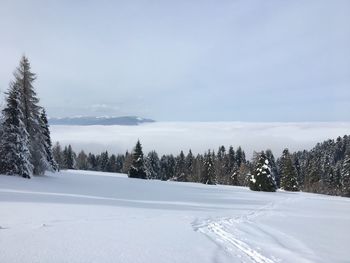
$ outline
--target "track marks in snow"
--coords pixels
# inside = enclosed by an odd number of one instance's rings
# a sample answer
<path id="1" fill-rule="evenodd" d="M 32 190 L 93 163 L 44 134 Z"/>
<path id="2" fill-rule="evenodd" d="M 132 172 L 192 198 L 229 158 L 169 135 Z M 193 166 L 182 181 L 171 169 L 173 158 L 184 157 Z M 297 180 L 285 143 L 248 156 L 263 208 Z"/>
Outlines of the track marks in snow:
<path id="1" fill-rule="evenodd" d="M 227 219 L 217 221 L 207 221 L 206 223 L 192 224 L 195 230 L 204 234 L 208 236 L 212 239 L 217 241 L 224 245 L 225 249 L 231 252 L 232 251 L 237 250 L 247 256 L 252 262 L 257 263 L 274 263 L 273 260 L 263 255 L 251 247 L 246 243 L 236 237 L 230 232 L 226 229 L 225 224 L 231 224 L 232 220 L 228 221 Z"/>
<path id="2" fill-rule="evenodd" d="M 271 255 L 267 256 L 262 253 L 255 240 L 258 235 L 261 243 L 271 239 L 278 249 L 279 256 L 284 255 L 283 259 L 285 255 L 297 257 L 297 262 L 311 262 L 306 258 L 315 258 L 314 253 L 304 244 L 298 240 L 281 232 L 276 229 L 266 227 L 264 224 L 259 224 L 258 219 L 262 217 L 272 216 L 279 213 L 282 204 L 284 208 L 288 204 L 304 200 L 297 195 L 285 197 L 279 196 L 279 198 L 259 208 L 249 211 L 245 214 L 234 217 L 226 217 L 213 219 L 199 220 L 195 221 L 192 226 L 195 231 L 202 233 L 221 245 L 231 254 L 236 257 L 240 257 L 243 262 L 264 263 L 273 263 L 282 261 L 279 258 Z M 295 250 L 301 252 L 296 255 Z M 254 240 L 249 241 L 252 236 Z M 288 247 L 291 246 L 292 250 Z"/>
<path id="3" fill-rule="evenodd" d="M 209 237 L 213 240 L 218 242 L 223 245 L 226 250 L 233 254 L 235 250 L 236 252 L 235 256 L 245 255 L 251 262 L 258 263 L 274 263 L 279 261 L 274 258 L 272 259 L 264 255 L 242 240 L 238 236 L 234 234 L 236 227 L 240 224 L 244 223 L 249 224 L 257 218 L 264 215 L 271 215 L 275 212 L 273 211 L 279 204 L 292 201 L 296 201 L 289 198 L 285 198 L 281 200 L 276 202 L 270 202 L 266 205 L 256 209 L 248 212 L 248 213 L 238 217 L 228 218 L 221 218 L 213 220 L 212 219 L 206 220 L 199 222 L 194 222 L 192 225 L 195 231 L 201 232 Z M 260 231 L 257 228 L 256 231 Z"/>

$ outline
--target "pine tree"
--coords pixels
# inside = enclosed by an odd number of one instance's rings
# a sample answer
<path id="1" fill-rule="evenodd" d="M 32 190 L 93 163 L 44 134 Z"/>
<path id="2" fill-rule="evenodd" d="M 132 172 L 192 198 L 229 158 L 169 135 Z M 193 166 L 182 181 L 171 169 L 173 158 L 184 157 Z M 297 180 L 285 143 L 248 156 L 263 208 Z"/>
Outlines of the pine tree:
<path id="1" fill-rule="evenodd" d="M 293 162 L 290 154 L 287 148 L 283 152 L 281 159 L 281 188 L 287 191 L 299 191 L 299 188 L 298 183 L 296 170 L 293 164 Z"/>
<path id="2" fill-rule="evenodd" d="M 10 175 L 19 175 L 25 178 L 30 178 L 33 171 L 33 167 L 31 163 L 31 155 L 29 149 L 29 137 L 24 124 L 24 116 L 21 107 L 21 95 L 18 83 L 12 83 L 8 95 L 7 104 L 3 112 L 4 118 L 2 128 L 2 135 L 0 143 L 0 168 L 1 172 Z"/>
<path id="3" fill-rule="evenodd" d="M 61 146 L 58 141 L 56 143 L 52 149 L 52 152 L 54 160 L 57 165 L 57 169 L 59 172 L 59 170 L 64 168 L 63 154 Z"/>
<path id="4" fill-rule="evenodd" d="M 199 154 L 196 154 L 198 155 L 194 158 L 193 167 L 192 182 L 201 182 L 201 178 L 203 169 L 204 159 L 203 155 Z"/>
<path id="5" fill-rule="evenodd" d="M 232 146 L 229 147 L 228 156 L 228 165 L 229 163 L 228 167 L 227 174 L 231 174 L 233 172 L 235 164 L 236 164 L 236 154 Z"/>
<path id="6" fill-rule="evenodd" d="M 201 183 L 206 184 L 215 184 L 215 170 L 212 152 L 210 151 L 207 152 L 204 157 L 203 170 L 201 176 Z"/>
<path id="7" fill-rule="evenodd" d="M 102 152 L 98 161 L 98 170 L 101 171 L 105 171 L 106 173 L 108 166 L 109 156 L 107 151 L 103 152 Z"/>
<path id="8" fill-rule="evenodd" d="M 175 159 L 175 175 L 173 179 L 173 180 L 185 182 L 187 181 L 186 172 L 186 167 L 185 156 L 182 150 L 179 155 Z"/>
<path id="9" fill-rule="evenodd" d="M 51 165 L 47 168 L 50 170 L 54 171 L 58 170 L 58 165 L 55 161 L 53 157 L 52 148 L 52 144 L 50 135 L 49 126 L 45 109 L 42 108 L 41 114 L 40 116 L 41 126 L 43 134 L 44 140 L 44 147 L 46 155 L 47 162 Z"/>
<path id="10" fill-rule="evenodd" d="M 96 171 L 97 169 L 98 163 L 97 165 L 97 160 L 95 154 L 91 153 L 89 153 L 88 156 L 87 160 L 88 170 L 91 170 Z"/>
<path id="11" fill-rule="evenodd" d="M 138 140 L 134 149 L 132 156 L 132 164 L 128 173 L 129 177 L 134 178 L 146 179 L 147 176 L 144 165 L 144 161 L 142 149 L 142 146 L 139 140 Z"/>
<path id="12" fill-rule="evenodd" d="M 76 166 L 75 164 L 76 169 L 83 170 L 87 170 L 88 168 L 88 157 L 83 150 L 78 154 L 78 155 L 76 159 Z"/>
<path id="13" fill-rule="evenodd" d="M 157 153 L 155 152 L 157 151 L 152 151 L 148 153 L 147 158 L 145 158 L 145 165 L 148 179 L 160 179 L 160 161 Z"/>
<path id="14" fill-rule="evenodd" d="M 257 163 L 250 180 L 250 189 L 254 191 L 263 191 L 272 192 L 276 191 L 276 185 L 275 180 L 271 174 L 271 169 L 269 165 L 269 161 L 264 152 L 263 152 L 259 155 Z"/>
<path id="15" fill-rule="evenodd" d="M 215 164 L 215 168 L 217 179 L 217 183 L 220 184 L 224 184 L 226 183 L 227 169 L 225 161 L 229 158 L 226 157 L 226 150 L 224 146 L 220 146 L 217 153 L 217 157 L 214 166 Z"/>
<path id="16" fill-rule="evenodd" d="M 117 156 L 114 154 L 112 154 L 109 158 L 107 166 L 107 171 L 110 172 L 117 172 Z"/>
<path id="17" fill-rule="evenodd" d="M 266 157 L 268 158 L 270 165 L 271 169 L 271 173 L 274 178 L 275 178 L 277 187 L 279 186 L 280 182 L 280 176 L 279 176 L 276 162 L 275 158 L 272 152 L 272 150 L 268 149 L 267 149 L 265 153 L 266 153 Z"/>
<path id="18" fill-rule="evenodd" d="M 66 146 L 63 152 L 63 156 L 64 168 L 67 169 L 74 169 L 75 163 L 75 154 L 72 149 L 71 145 L 67 146 L 69 147 Z"/>
<path id="19" fill-rule="evenodd" d="M 24 118 L 24 124 L 29 136 L 29 148 L 31 155 L 31 162 L 34 168 L 32 172 L 36 175 L 43 174 L 47 170 L 51 169 L 52 166 L 48 160 L 51 157 L 48 157 L 45 148 L 46 142 L 45 133 L 42 128 L 41 118 L 40 118 L 42 108 L 38 104 L 39 100 L 33 86 L 33 82 L 37 79 L 35 74 L 31 72 L 31 67 L 28 59 L 24 55 L 20 62 L 19 66 L 16 70 L 14 74 L 15 79 L 14 82 L 16 86 L 18 86 L 19 91 L 21 94 L 21 100 L 20 104 L 23 112 Z"/>
<path id="20" fill-rule="evenodd" d="M 185 170 L 186 176 L 188 181 L 194 181 L 194 160 L 195 162 L 194 157 L 191 150 L 189 150 L 189 152 L 186 157 L 185 162 Z"/>
<path id="21" fill-rule="evenodd" d="M 167 160 L 168 160 L 166 155 L 162 155 L 162 157 L 160 159 L 160 178 L 163 182 L 164 181 L 168 179 L 167 176 L 168 164 Z"/>
<path id="22" fill-rule="evenodd" d="M 343 164 L 341 174 L 341 191 L 343 196 L 345 196 L 350 197 L 350 151 L 346 156 L 343 162 Z"/>
<path id="23" fill-rule="evenodd" d="M 246 162 L 245 153 L 242 149 L 241 146 L 239 146 L 236 152 L 236 156 L 235 160 L 236 160 L 237 167 L 240 167 L 242 163 L 245 163 Z"/>

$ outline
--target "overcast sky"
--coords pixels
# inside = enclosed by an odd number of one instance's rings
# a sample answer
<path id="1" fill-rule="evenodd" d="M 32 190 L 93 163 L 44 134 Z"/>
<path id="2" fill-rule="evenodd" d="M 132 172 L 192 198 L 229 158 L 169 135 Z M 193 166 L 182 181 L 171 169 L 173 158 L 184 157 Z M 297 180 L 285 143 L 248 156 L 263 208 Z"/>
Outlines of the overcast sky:
<path id="1" fill-rule="evenodd" d="M 167 120 L 226 121 L 350 121 L 350 0 L 285 1 L 237 0 L 191 1 L 187 0 L 169 1 L 10 1 L 0 0 L 0 90 L 5 91 L 23 52 L 30 58 L 33 71 L 39 75 L 35 85 L 43 106 L 51 117 L 79 115 L 137 115 L 163 121 Z"/>

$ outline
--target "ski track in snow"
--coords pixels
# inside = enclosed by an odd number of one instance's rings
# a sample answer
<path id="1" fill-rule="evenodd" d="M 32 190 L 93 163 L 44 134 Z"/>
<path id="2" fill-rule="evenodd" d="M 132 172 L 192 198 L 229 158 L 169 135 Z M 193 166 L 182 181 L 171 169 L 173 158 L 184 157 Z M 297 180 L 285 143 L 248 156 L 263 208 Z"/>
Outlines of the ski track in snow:
<path id="1" fill-rule="evenodd" d="M 282 203 L 290 201 L 291 199 L 287 198 L 277 202 L 272 202 L 255 210 L 251 211 L 244 215 L 236 218 L 230 218 L 208 219 L 201 221 L 194 222 L 192 225 L 195 231 L 197 231 L 207 236 L 215 242 L 219 242 L 227 251 L 235 256 L 240 257 L 239 253 L 244 255 L 248 258 L 247 259 L 254 263 L 275 263 L 281 261 L 277 259 L 272 259 L 264 255 L 258 251 L 254 249 L 248 244 L 240 239 L 236 236 L 230 230 L 242 223 L 246 223 L 250 224 L 254 219 L 263 215 L 271 215 L 273 209 L 278 205 Z M 234 253 L 236 250 L 238 253 Z"/>
<path id="2" fill-rule="evenodd" d="M 228 251 L 232 251 L 232 247 L 237 249 L 242 252 L 250 258 L 253 262 L 260 263 L 274 263 L 274 261 L 264 256 L 256 250 L 252 249 L 249 245 L 242 241 L 237 238 L 234 237 L 234 235 L 227 231 L 225 229 L 221 223 L 217 222 L 211 222 L 204 228 L 200 228 L 197 230 L 211 237 L 213 233 L 216 239 L 224 244 Z"/>

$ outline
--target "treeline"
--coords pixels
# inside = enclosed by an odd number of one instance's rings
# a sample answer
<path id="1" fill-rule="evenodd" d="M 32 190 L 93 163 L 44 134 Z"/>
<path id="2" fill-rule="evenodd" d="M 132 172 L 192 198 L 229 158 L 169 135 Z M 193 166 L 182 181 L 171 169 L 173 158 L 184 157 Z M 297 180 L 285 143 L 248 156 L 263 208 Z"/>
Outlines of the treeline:
<path id="1" fill-rule="evenodd" d="M 246 159 L 244 151 L 239 146 L 236 150 L 231 146 L 227 152 L 225 147 L 221 146 L 218 152 L 210 151 L 203 154 L 194 155 L 191 150 L 186 154 L 182 151 L 176 156 L 171 154 L 159 156 L 156 151 L 151 151 L 145 157 L 143 153 L 141 143 L 138 141 L 132 153 L 127 152 L 124 154 L 110 154 L 106 151 L 99 154 L 87 153 L 82 150 L 79 153 L 75 153 L 70 145 L 63 147 L 57 142 L 53 148 L 53 154 L 54 158 L 61 169 L 70 169 L 89 170 L 130 174 L 130 177 L 148 179 L 169 180 L 187 182 L 201 182 L 207 184 L 248 185 L 248 179 L 246 175 L 250 172 L 250 164 Z"/>
<path id="2" fill-rule="evenodd" d="M 138 141 L 132 153 L 118 154 L 110 154 L 106 151 L 100 154 L 86 153 L 82 151 L 76 154 L 70 145 L 62 148 L 58 142 L 53 148 L 54 158 L 61 169 L 77 169 L 124 173 L 134 178 L 168 180 L 186 182 L 197 182 L 207 184 L 218 184 L 242 186 L 249 186 L 252 190 L 261 191 L 274 191 L 279 188 L 289 191 L 303 191 L 335 195 L 350 196 L 350 136 L 345 135 L 343 138 L 339 137 L 335 140 L 329 140 L 318 144 L 310 151 L 301 151 L 291 154 L 288 149 L 284 150 L 280 158 L 276 160 L 271 150 L 255 153 L 251 161 L 246 160 L 245 153 L 240 146 L 236 150 L 231 146 L 226 150 L 225 146 L 220 146 L 217 151 L 210 150 L 202 154 L 194 155 L 191 150 L 186 154 L 182 151 L 177 155 L 165 155 L 159 156 L 155 150 L 144 156 L 140 142 Z"/>
<path id="3" fill-rule="evenodd" d="M 321 193 L 325 194 L 350 196 L 350 135 L 346 135 L 342 137 L 339 137 L 335 140 L 328 140 L 317 144 L 311 151 L 299 151 L 292 154 L 293 165 L 296 171 L 299 184 L 302 185 L 302 190 L 310 192 Z"/>

